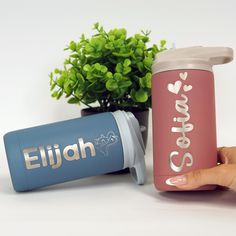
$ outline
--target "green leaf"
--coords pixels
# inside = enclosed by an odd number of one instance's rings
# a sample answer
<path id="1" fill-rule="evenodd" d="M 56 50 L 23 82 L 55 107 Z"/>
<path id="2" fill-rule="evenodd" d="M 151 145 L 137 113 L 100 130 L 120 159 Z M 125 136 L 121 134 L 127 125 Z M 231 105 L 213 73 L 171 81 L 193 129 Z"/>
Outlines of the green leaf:
<path id="1" fill-rule="evenodd" d="M 152 75 L 151 73 L 147 73 L 145 77 L 145 81 L 146 87 L 151 89 Z"/>
<path id="2" fill-rule="evenodd" d="M 124 66 L 125 67 L 129 67 L 127 66 L 131 65 L 131 61 L 129 59 L 125 59 L 123 64 Z"/>
<path id="3" fill-rule="evenodd" d="M 101 65 L 98 63 L 97 62 L 94 66 L 95 69 L 97 70 L 101 70 Z"/>
<path id="4" fill-rule="evenodd" d="M 90 41 L 90 46 L 93 47 L 94 50 L 101 51 L 103 48 L 106 42 L 106 40 L 104 38 L 100 37 L 92 37 L 92 39 Z"/>
<path id="5" fill-rule="evenodd" d="M 61 73 L 61 71 L 57 68 L 55 68 L 54 73 L 57 74 Z"/>
<path id="6" fill-rule="evenodd" d="M 147 88 L 151 89 L 151 81 L 152 75 L 151 73 L 147 73 L 144 77 L 140 78 L 139 79 L 139 84 L 141 88 Z"/>
<path id="7" fill-rule="evenodd" d="M 123 78 L 122 74 L 118 73 L 115 73 L 114 75 L 114 79 L 117 81 L 124 79 Z"/>
<path id="8" fill-rule="evenodd" d="M 131 72 L 131 67 L 127 67 L 123 68 L 123 75 L 126 75 Z"/>
<path id="9" fill-rule="evenodd" d="M 144 68 L 143 63 L 141 62 L 137 62 L 137 64 L 136 64 L 139 71 L 142 72 L 143 72 Z"/>
<path id="10" fill-rule="evenodd" d="M 63 87 L 64 85 L 65 78 L 62 76 L 58 78 L 57 77 L 56 82 L 59 87 Z"/>
<path id="11" fill-rule="evenodd" d="M 151 70 L 152 62 L 153 64 L 153 59 L 149 57 L 146 57 L 143 61 L 143 63 L 146 69 Z"/>
<path id="12" fill-rule="evenodd" d="M 135 97 L 137 101 L 143 103 L 147 101 L 148 99 L 148 95 L 146 91 L 142 89 L 140 89 L 135 93 Z"/>
<path id="13" fill-rule="evenodd" d="M 84 78 L 82 74 L 81 73 L 77 73 L 76 76 L 79 81 L 82 82 L 84 81 Z"/>
<path id="14" fill-rule="evenodd" d="M 88 42 L 85 47 L 85 49 L 86 53 L 90 54 L 94 52 L 94 48 L 95 47 L 91 46 Z"/>
<path id="15" fill-rule="evenodd" d="M 57 83 L 52 83 L 50 87 L 51 92 L 54 88 L 55 88 L 56 84 Z"/>
<path id="16" fill-rule="evenodd" d="M 111 72 L 107 72 L 106 75 L 107 80 L 108 79 L 112 79 L 113 77 L 112 73 Z"/>
<path id="17" fill-rule="evenodd" d="M 128 57 L 133 53 L 131 51 L 127 53 L 113 52 L 112 51 L 112 55 L 119 57 L 124 57 L 124 58 Z"/>
<path id="18" fill-rule="evenodd" d="M 115 70 L 117 71 L 115 72 L 122 73 L 123 67 L 121 63 L 118 63 L 116 66 Z"/>
<path id="19" fill-rule="evenodd" d="M 143 56 L 143 50 L 141 48 L 137 48 L 135 51 L 135 55 L 138 56 Z"/>
<path id="20" fill-rule="evenodd" d="M 97 96 L 92 97 L 87 94 L 89 93 L 85 94 L 88 95 L 84 97 L 82 101 L 86 104 L 89 104 L 97 101 Z"/>
<path id="21" fill-rule="evenodd" d="M 117 89 L 113 92 L 112 97 L 115 99 L 121 99 L 123 97 L 127 90 L 126 88 L 119 88 Z"/>
<path id="22" fill-rule="evenodd" d="M 114 48 L 114 46 L 112 42 L 110 42 L 106 44 L 105 47 L 106 49 L 113 50 Z"/>
<path id="23" fill-rule="evenodd" d="M 118 87 L 118 85 L 116 81 L 112 79 L 108 80 L 106 83 L 106 87 L 109 91 L 113 91 L 117 89 Z"/>
<path id="24" fill-rule="evenodd" d="M 139 78 L 139 84 L 141 88 L 145 88 L 146 87 L 145 78 L 146 77 L 142 78 Z"/>
<path id="25" fill-rule="evenodd" d="M 50 95 L 53 97 L 57 97 L 58 93 L 59 92 L 55 91 Z"/>
<path id="26" fill-rule="evenodd" d="M 100 71 L 105 74 L 108 70 L 107 67 L 102 65 Z"/>
<path id="27" fill-rule="evenodd" d="M 63 94 L 63 90 L 62 90 L 59 92 L 58 93 L 56 97 L 57 100 L 60 99 Z"/>
<path id="28" fill-rule="evenodd" d="M 83 70 L 87 72 L 91 70 L 91 66 L 89 64 L 85 64 L 87 65 L 84 65 Z"/>
<path id="29" fill-rule="evenodd" d="M 65 91 L 67 95 L 72 93 L 72 90 L 71 83 L 68 79 L 64 84 L 64 91 Z"/>
<path id="30" fill-rule="evenodd" d="M 131 89 L 130 96 L 134 102 L 138 102 L 137 101 L 135 97 L 136 90 L 135 89 Z"/>
<path id="31" fill-rule="evenodd" d="M 70 50 L 75 51 L 76 49 L 76 43 L 73 41 L 71 41 L 69 46 Z"/>
<path id="32" fill-rule="evenodd" d="M 166 40 L 161 40 L 160 43 L 161 47 L 164 47 L 166 44 Z"/>
<path id="33" fill-rule="evenodd" d="M 70 104 L 75 104 L 80 102 L 81 101 L 77 98 L 74 97 L 70 98 L 67 102 Z"/>
<path id="34" fill-rule="evenodd" d="M 94 29 L 98 29 L 99 28 L 99 24 L 100 23 L 96 22 L 93 27 Z"/>
<path id="35" fill-rule="evenodd" d="M 81 89 L 77 88 L 74 94 L 75 94 L 75 96 L 79 99 L 81 99 L 83 95 L 83 91 Z"/>
<path id="36" fill-rule="evenodd" d="M 124 81 L 120 81 L 119 84 L 119 88 L 126 88 L 131 86 L 132 84 L 133 83 L 129 80 L 122 80 Z"/>

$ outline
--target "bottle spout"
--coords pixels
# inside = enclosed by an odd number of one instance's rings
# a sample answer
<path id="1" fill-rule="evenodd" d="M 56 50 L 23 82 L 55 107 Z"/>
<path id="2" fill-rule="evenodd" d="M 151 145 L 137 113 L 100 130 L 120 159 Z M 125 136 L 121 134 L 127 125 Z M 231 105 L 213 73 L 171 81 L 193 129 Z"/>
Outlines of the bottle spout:
<path id="1" fill-rule="evenodd" d="M 232 61 L 233 59 L 233 52 L 232 48 L 226 47 L 206 47 L 202 55 L 209 59 L 209 61 L 211 64 L 212 65 L 218 65 L 228 63 Z"/>

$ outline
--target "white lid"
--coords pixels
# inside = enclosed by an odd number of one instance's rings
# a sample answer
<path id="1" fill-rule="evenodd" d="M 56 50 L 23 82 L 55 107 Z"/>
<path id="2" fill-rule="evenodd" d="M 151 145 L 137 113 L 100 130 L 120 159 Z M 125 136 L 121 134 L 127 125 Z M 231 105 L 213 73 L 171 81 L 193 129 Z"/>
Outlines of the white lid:
<path id="1" fill-rule="evenodd" d="M 140 128 L 139 124 L 137 120 L 131 112 L 126 112 L 118 110 L 119 111 L 112 112 L 113 115 L 117 123 L 119 129 L 122 142 L 124 157 L 124 168 L 130 167 L 130 173 L 135 182 L 140 185 L 144 184 L 146 179 L 146 168 L 144 156 L 145 154 L 145 148 L 144 146 Z"/>
<path id="2" fill-rule="evenodd" d="M 154 62 L 152 66 L 152 73 L 154 74 L 163 71 L 173 70 L 180 69 L 198 69 L 212 71 L 212 65 L 224 64 L 232 61 L 233 57 L 233 52 L 232 48 L 224 47 L 208 47 L 196 46 L 194 47 L 182 48 L 176 49 L 172 49 L 156 54 Z"/>

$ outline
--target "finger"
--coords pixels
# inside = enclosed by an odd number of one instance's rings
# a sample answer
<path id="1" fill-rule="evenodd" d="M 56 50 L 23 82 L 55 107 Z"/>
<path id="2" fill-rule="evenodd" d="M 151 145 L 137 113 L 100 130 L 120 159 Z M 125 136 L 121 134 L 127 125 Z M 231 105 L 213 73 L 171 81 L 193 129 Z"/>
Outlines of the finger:
<path id="1" fill-rule="evenodd" d="M 223 150 L 226 148 L 224 147 L 221 147 L 217 148 L 217 159 L 218 163 L 222 163 L 220 164 L 225 163 L 225 158 Z"/>
<path id="2" fill-rule="evenodd" d="M 236 150 L 236 148 L 234 147 L 219 147 L 221 148 L 217 148 L 217 161 L 221 164 L 232 164 L 233 162 L 233 157 L 232 159 L 233 154 L 236 155 L 236 153 L 234 153 Z"/>
<path id="3" fill-rule="evenodd" d="M 234 188 L 234 182 L 236 178 L 236 165 L 229 165 L 224 164 L 208 169 L 201 169 L 190 172 L 180 176 L 176 176 L 172 178 L 169 179 L 169 182 L 173 185 L 177 187 L 185 190 L 189 190 L 198 188 L 201 186 L 211 184 L 215 185 L 219 185 L 231 188 Z"/>
<path id="4" fill-rule="evenodd" d="M 236 147 L 221 147 L 217 149 L 217 154 L 218 160 L 220 163 L 231 164 L 235 164 L 236 162 Z"/>

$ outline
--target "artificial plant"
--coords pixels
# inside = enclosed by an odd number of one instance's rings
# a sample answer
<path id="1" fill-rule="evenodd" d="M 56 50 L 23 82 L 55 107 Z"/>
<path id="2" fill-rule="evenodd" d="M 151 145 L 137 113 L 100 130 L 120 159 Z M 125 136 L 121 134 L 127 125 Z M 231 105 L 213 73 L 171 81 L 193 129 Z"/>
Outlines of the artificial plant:
<path id="1" fill-rule="evenodd" d="M 89 107 L 101 111 L 106 111 L 118 109 L 122 109 L 126 110 L 135 107 L 143 109 L 151 107 L 151 66 L 156 53 L 160 52 L 166 49 L 166 41 L 161 39 L 159 47 L 155 44 L 149 47 L 148 46 L 150 31 L 141 31 L 141 33 L 128 36 L 125 28 L 117 29 L 113 29 L 107 32 L 97 22 L 94 26 L 94 33 L 89 39 L 82 33 L 79 42 L 71 41 L 65 50 L 69 50 L 69 56 L 64 62 L 64 67 L 61 69 L 56 68 L 50 75 L 50 85 L 52 93 L 52 97 L 59 99 L 64 94 L 70 104 L 84 104 Z M 99 107 L 92 107 L 91 103 L 99 102 Z"/>

